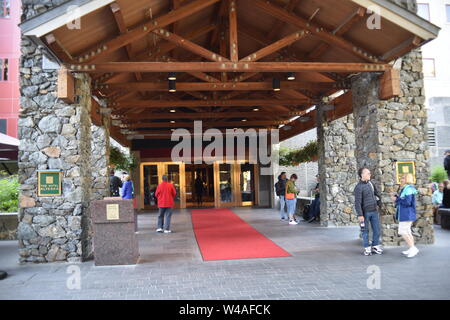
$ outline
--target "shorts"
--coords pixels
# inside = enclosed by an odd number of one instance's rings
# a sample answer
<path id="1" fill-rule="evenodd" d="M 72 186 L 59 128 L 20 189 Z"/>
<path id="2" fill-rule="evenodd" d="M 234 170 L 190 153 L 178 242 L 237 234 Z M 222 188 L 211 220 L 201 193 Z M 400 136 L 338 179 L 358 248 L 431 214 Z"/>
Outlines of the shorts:
<path id="1" fill-rule="evenodd" d="M 400 235 L 412 235 L 411 226 L 412 228 L 412 221 L 402 221 L 404 222 L 399 222 L 398 233 Z"/>

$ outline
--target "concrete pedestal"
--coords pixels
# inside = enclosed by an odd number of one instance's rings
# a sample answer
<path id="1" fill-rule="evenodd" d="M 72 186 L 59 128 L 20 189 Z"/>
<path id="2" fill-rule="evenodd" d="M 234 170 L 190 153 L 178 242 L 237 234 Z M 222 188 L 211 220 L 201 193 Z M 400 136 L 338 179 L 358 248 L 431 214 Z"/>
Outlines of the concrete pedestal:
<path id="1" fill-rule="evenodd" d="M 133 201 L 115 198 L 107 198 L 104 200 L 99 200 L 91 202 L 93 227 L 94 232 L 93 237 L 95 265 L 99 266 L 106 265 L 127 265 L 136 264 L 139 256 L 138 243 L 135 232 L 135 213 L 133 207 Z M 118 207 L 118 214 L 115 214 L 114 209 Z M 108 215 L 108 205 L 110 205 Z"/>

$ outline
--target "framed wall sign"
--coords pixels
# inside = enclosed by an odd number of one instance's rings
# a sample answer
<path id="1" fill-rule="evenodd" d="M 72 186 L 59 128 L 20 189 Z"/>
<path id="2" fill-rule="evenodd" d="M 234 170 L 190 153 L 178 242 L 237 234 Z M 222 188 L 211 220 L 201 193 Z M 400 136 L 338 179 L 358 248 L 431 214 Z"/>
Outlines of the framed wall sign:
<path id="1" fill-rule="evenodd" d="M 38 197 L 57 197 L 62 195 L 62 172 L 55 170 L 38 170 Z"/>
<path id="2" fill-rule="evenodd" d="M 410 160 L 412 161 L 397 161 L 396 164 L 396 183 L 400 185 L 400 179 L 403 175 L 408 174 L 413 174 L 414 184 L 416 183 L 416 174 L 415 161 Z"/>

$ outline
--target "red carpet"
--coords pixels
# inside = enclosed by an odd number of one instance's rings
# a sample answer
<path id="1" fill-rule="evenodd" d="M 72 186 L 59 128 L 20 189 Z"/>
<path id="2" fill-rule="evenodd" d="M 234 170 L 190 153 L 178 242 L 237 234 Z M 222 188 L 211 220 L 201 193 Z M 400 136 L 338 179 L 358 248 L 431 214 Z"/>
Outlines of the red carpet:
<path id="1" fill-rule="evenodd" d="M 273 242 L 260 233 L 229 209 L 192 209 L 192 222 L 197 241 L 204 260 L 206 261 L 217 260 L 242 259 L 264 258 L 277 257 L 287 257 L 291 255 Z"/>

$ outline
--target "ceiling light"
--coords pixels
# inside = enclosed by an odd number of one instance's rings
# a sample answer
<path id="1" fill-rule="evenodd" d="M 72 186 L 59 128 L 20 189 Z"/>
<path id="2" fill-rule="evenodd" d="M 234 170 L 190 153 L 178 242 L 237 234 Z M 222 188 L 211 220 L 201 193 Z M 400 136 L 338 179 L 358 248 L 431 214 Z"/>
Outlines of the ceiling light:
<path id="1" fill-rule="evenodd" d="M 296 79 L 295 74 L 294 72 L 289 72 L 287 75 L 287 80 L 292 81 Z"/>
<path id="2" fill-rule="evenodd" d="M 173 120 L 171 120 L 170 123 L 172 123 L 172 124 L 176 122 Z"/>
<path id="3" fill-rule="evenodd" d="M 258 110 L 259 112 L 259 108 L 254 108 L 253 111 L 257 112 Z"/>
<path id="4" fill-rule="evenodd" d="M 171 113 L 175 113 L 177 111 L 175 109 L 171 109 L 170 111 Z"/>
<path id="5" fill-rule="evenodd" d="M 176 72 L 169 72 L 168 75 L 168 80 L 177 80 L 176 76 Z"/>
<path id="6" fill-rule="evenodd" d="M 169 80 L 169 92 L 173 93 L 176 92 L 176 81 L 174 80 Z"/>
<path id="7" fill-rule="evenodd" d="M 280 79 L 276 78 L 273 78 L 273 91 L 279 91 L 281 90 L 281 86 Z"/>

